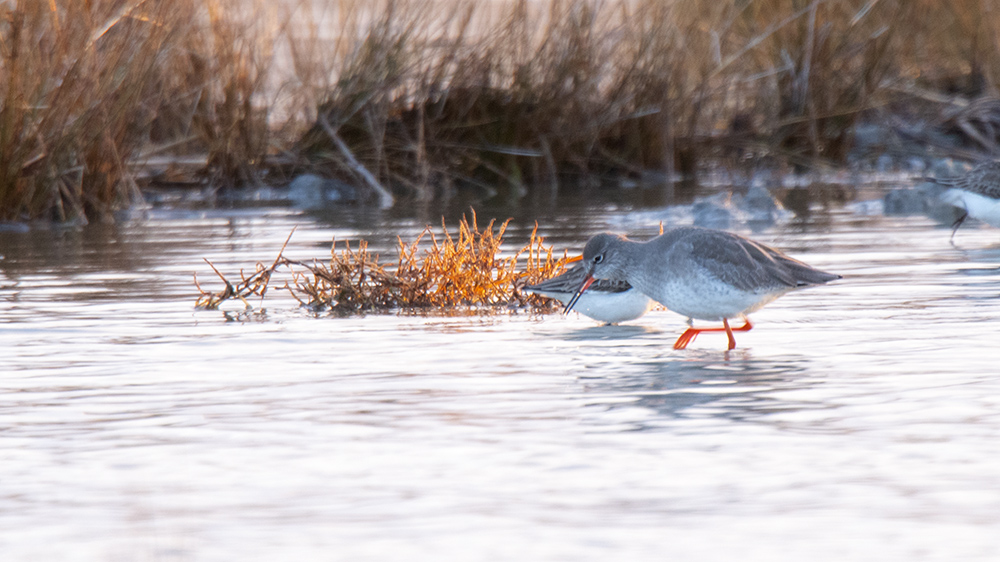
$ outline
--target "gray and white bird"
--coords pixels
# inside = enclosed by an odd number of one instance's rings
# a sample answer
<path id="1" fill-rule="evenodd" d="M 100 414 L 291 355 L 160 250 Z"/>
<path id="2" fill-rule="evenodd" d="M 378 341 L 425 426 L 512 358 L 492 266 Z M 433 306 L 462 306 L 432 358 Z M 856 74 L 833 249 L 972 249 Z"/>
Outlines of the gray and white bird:
<path id="1" fill-rule="evenodd" d="M 1000 227 L 1000 161 L 990 161 L 978 165 L 964 174 L 955 177 L 931 178 L 926 179 L 944 188 L 939 197 L 944 202 L 961 209 L 963 213 L 952 225 L 952 238 L 966 218 L 970 216 L 996 227 Z"/>
<path id="2" fill-rule="evenodd" d="M 639 318 L 655 306 L 655 302 L 647 296 L 624 281 L 602 280 L 593 283 L 588 292 L 579 298 L 575 307 L 576 311 L 595 320 L 609 324 L 614 324 Z M 587 274 L 586 268 L 579 264 L 563 273 L 534 285 L 526 286 L 523 290 L 557 300 L 564 304 L 568 303 L 574 296 Z"/>
<path id="3" fill-rule="evenodd" d="M 582 265 L 586 272 L 565 309 L 566 313 L 573 309 L 597 280 L 625 282 L 668 309 L 691 319 L 723 322 L 722 328 L 688 328 L 674 344 L 674 349 L 683 349 L 702 332 L 727 332 L 729 350 L 736 347 L 733 331 L 748 331 L 753 327 L 746 316 L 786 293 L 795 289 L 826 283 L 841 277 L 811 267 L 776 250 L 732 233 L 696 227 L 680 227 L 645 242 L 639 242 L 611 233 L 598 234 L 589 240 L 584 249 Z M 732 328 L 727 321 L 732 318 L 744 318 L 744 326 Z"/>

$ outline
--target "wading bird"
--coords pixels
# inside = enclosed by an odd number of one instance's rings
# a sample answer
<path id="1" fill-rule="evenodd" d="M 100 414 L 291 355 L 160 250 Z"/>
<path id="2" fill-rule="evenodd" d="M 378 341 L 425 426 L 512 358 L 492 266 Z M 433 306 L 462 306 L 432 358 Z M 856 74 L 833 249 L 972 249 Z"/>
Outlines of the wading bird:
<path id="1" fill-rule="evenodd" d="M 815 269 L 778 251 L 732 233 L 696 227 L 681 227 L 669 231 L 646 242 L 639 242 L 611 233 L 597 234 L 585 246 L 582 262 L 585 274 L 574 295 L 566 305 L 565 312 L 571 311 L 596 280 L 625 282 L 670 310 L 689 318 L 689 326 L 674 344 L 674 349 L 683 349 L 702 332 L 727 332 L 729 350 L 736 347 L 733 331 L 748 331 L 753 327 L 746 316 L 791 290 L 826 283 L 841 276 Z M 697 328 L 690 324 L 693 319 L 723 322 L 722 328 Z M 732 318 L 744 318 L 744 325 L 733 329 L 727 321 Z"/>

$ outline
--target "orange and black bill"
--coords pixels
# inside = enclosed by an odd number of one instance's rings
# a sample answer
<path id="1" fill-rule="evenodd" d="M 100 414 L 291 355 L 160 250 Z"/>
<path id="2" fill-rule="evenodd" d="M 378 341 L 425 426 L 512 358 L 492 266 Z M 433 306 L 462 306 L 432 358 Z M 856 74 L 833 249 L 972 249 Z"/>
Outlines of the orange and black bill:
<path id="1" fill-rule="evenodd" d="M 588 274 L 585 278 L 572 298 L 565 307 L 563 313 L 565 314 L 570 312 L 573 308 L 581 296 L 586 290 L 595 280 L 593 276 Z"/>

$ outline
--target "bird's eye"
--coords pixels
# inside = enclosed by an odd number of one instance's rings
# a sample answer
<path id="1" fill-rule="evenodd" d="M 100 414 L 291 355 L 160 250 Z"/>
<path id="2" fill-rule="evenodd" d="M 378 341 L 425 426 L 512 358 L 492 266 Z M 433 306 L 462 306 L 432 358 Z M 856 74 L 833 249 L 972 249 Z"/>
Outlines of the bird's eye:
<path id="1" fill-rule="evenodd" d="M 604 257 L 603 254 L 599 254 L 595 256 L 592 260 L 594 264 L 599 264 L 603 261 Z"/>

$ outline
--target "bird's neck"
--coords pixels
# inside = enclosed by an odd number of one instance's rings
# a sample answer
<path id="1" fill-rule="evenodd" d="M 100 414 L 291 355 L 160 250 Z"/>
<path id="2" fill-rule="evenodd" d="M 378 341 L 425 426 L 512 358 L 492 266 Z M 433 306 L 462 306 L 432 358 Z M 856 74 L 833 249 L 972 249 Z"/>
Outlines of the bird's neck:
<path id="1" fill-rule="evenodd" d="M 638 251 L 643 243 L 629 240 L 623 240 L 620 250 L 620 268 L 615 280 L 620 281 L 627 281 L 631 285 L 637 270 L 636 266 L 640 260 L 641 252 Z"/>
<path id="2" fill-rule="evenodd" d="M 624 280 L 634 287 L 644 287 L 649 285 L 647 261 L 658 259 L 657 254 L 648 247 L 654 241 L 641 242 L 629 241 L 629 248 L 623 255 L 623 261 L 624 265 L 623 270 L 625 274 Z"/>

